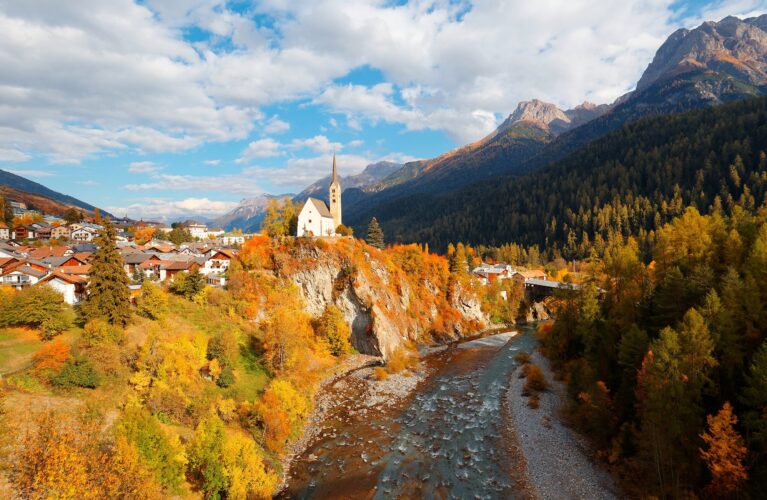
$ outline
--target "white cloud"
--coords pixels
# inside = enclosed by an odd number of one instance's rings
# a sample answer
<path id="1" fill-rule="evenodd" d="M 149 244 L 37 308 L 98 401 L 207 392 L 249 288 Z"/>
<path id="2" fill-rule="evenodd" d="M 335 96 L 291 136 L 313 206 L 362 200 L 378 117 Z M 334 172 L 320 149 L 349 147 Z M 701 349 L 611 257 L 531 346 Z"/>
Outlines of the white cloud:
<path id="1" fill-rule="evenodd" d="M 205 165 L 214 166 L 218 166 L 221 162 L 221 160 L 219 159 L 212 159 L 210 160 L 206 160 L 203 162 Z"/>
<path id="2" fill-rule="evenodd" d="M 135 174 L 148 173 L 152 173 L 157 171 L 161 168 L 158 165 L 151 161 L 142 161 L 140 162 L 133 162 L 129 164 L 128 172 Z"/>
<path id="3" fill-rule="evenodd" d="M 317 153 L 331 153 L 335 151 L 339 151 L 343 148 L 343 144 L 338 142 L 331 142 L 325 135 L 317 135 L 313 137 L 302 139 L 294 139 L 291 143 L 291 147 L 294 149 L 300 149 L 307 148 Z"/>
<path id="4" fill-rule="evenodd" d="M 259 126 L 265 135 L 288 131 L 291 125 L 275 116 L 265 120 L 261 107 L 298 100 L 316 103 L 343 117 L 347 126 L 355 130 L 380 122 L 402 124 L 410 130 L 445 129 L 459 144 L 474 140 L 491 131 L 522 99 L 540 98 L 568 108 L 584 100 L 608 102 L 631 89 L 663 40 L 680 25 L 691 27 L 704 18 L 765 12 L 764 0 L 711 1 L 700 16 L 672 10 L 681 5 L 674 0 L 542 0 L 535 2 L 520 0 L 415 0 L 405 3 L 374 0 L 256 1 L 242 13 L 232 11 L 224 0 L 81 0 L 77 2 L 0 0 L 0 160 L 22 161 L 41 154 L 58 163 L 76 163 L 90 157 L 124 151 L 149 153 L 186 151 L 210 142 L 244 140 Z M 386 82 L 370 86 L 333 84 L 335 80 L 364 65 L 381 71 Z M 182 37 L 190 26 L 209 34 L 210 40 L 189 42 Z M 277 154 L 275 150 L 259 148 L 250 159 Z M 271 22 L 256 24 L 265 15 Z"/>
<path id="5" fill-rule="evenodd" d="M 23 152 L 16 149 L 4 148 L 0 148 L 0 162 L 15 162 L 15 163 L 28 161 L 31 157 L 31 156 Z"/>
<path id="6" fill-rule="evenodd" d="M 267 123 L 263 129 L 264 133 L 269 134 L 277 134 L 285 132 L 290 129 L 290 124 L 280 119 L 276 116 L 273 116 Z"/>
<path id="7" fill-rule="evenodd" d="M 246 163 L 256 158 L 264 158 L 275 157 L 281 155 L 283 146 L 278 142 L 271 138 L 264 138 L 250 142 L 247 147 L 243 152 L 240 158 L 235 161 L 237 163 Z"/>
<path id="8" fill-rule="evenodd" d="M 204 198 L 188 198 L 180 200 L 171 200 L 160 198 L 146 198 L 139 202 L 125 206 L 107 207 L 108 211 L 115 214 L 125 214 L 133 218 L 171 218 L 181 216 L 216 216 L 221 215 L 235 208 L 238 204 L 237 202 L 212 200 Z"/>
<path id="9" fill-rule="evenodd" d="M 254 179 L 238 174 L 207 176 L 177 175 L 167 174 L 153 174 L 151 182 L 127 184 L 123 188 L 128 191 L 139 192 L 152 190 L 169 191 L 187 191 L 200 193 L 219 192 L 235 194 L 242 196 L 254 196 L 265 192 L 256 184 Z"/>
<path id="10" fill-rule="evenodd" d="M 9 172 L 19 176 L 36 178 L 41 177 L 49 177 L 57 175 L 53 172 L 41 170 L 31 170 L 5 169 Z"/>

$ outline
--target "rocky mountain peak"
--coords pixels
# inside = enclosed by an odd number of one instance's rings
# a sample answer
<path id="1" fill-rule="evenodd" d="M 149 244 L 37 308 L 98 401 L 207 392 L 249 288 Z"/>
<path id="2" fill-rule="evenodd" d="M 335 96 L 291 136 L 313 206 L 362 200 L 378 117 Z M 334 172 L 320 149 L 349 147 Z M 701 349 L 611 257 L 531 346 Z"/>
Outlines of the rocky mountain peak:
<path id="1" fill-rule="evenodd" d="M 530 122 L 544 128 L 548 128 L 553 122 L 560 121 L 564 123 L 569 123 L 570 119 L 565 112 L 553 104 L 541 101 L 537 99 L 529 101 L 523 101 L 519 103 L 516 109 L 509 117 L 507 121 L 510 125 L 521 122 Z"/>
<path id="2" fill-rule="evenodd" d="M 767 82 L 767 14 L 759 17 L 742 20 L 732 16 L 727 17 L 718 22 L 705 22 L 693 30 L 681 29 L 673 33 L 658 50 L 652 62 L 645 71 L 637 85 L 637 90 L 645 89 L 655 82 L 671 78 L 684 73 L 697 70 L 715 70 L 732 76 L 754 85 L 761 85 Z"/>

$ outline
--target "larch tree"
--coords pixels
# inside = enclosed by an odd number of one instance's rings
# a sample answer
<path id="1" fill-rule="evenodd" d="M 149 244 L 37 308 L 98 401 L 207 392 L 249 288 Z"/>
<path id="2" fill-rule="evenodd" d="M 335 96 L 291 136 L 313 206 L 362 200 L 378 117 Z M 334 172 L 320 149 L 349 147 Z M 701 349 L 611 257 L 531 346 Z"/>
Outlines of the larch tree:
<path id="1" fill-rule="evenodd" d="M 700 450 L 701 457 L 707 465 L 711 476 L 711 481 L 705 490 L 715 498 L 732 498 L 739 490 L 748 477 L 744 463 L 747 451 L 742 438 L 737 432 L 734 427 L 738 421 L 729 402 L 725 402 L 720 411 L 715 415 L 707 416 L 708 431 L 700 435 L 705 443 L 705 449 Z"/>
<path id="2" fill-rule="evenodd" d="M 330 353 L 335 356 L 340 356 L 351 351 L 351 345 L 349 340 L 350 334 L 350 328 L 346 322 L 342 312 L 334 305 L 328 304 L 317 322 L 317 326 L 316 330 L 319 337 L 327 343 Z"/>
<path id="3" fill-rule="evenodd" d="M 125 326 L 128 322 L 131 315 L 130 304 L 129 279 L 123 268 L 123 260 L 116 246 L 116 231 L 109 219 L 104 219 L 104 230 L 95 241 L 99 248 L 93 257 L 88 286 L 89 294 L 82 306 L 82 313 L 87 319 L 99 318 L 103 319 L 114 325 Z"/>
<path id="4" fill-rule="evenodd" d="M 385 248 L 385 240 L 383 231 L 375 217 L 373 217 L 368 225 L 366 241 L 371 246 L 381 249 Z"/>

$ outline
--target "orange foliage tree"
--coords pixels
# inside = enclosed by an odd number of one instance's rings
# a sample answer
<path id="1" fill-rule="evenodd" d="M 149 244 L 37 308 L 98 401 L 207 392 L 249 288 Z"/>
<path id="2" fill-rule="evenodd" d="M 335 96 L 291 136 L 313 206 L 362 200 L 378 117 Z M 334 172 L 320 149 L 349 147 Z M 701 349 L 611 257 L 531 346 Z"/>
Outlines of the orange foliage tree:
<path id="1" fill-rule="evenodd" d="M 48 371 L 58 373 L 61 369 L 66 361 L 70 358 L 70 346 L 59 338 L 53 341 L 42 345 L 33 357 L 34 365 L 34 369 L 37 373 Z"/>
<path id="2" fill-rule="evenodd" d="M 714 498 L 730 498 L 737 492 L 748 477 L 743 462 L 746 456 L 747 451 L 742 438 L 734 428 L 737 419 L 729 402 L 725 402 L 720 411 L 715 415 L 707 415 L 708 431 L 701 435 L 708 449 L 700 449 L 700 455 L 707 464 L 711 477 L 711 482 L 706 489 Z"/>

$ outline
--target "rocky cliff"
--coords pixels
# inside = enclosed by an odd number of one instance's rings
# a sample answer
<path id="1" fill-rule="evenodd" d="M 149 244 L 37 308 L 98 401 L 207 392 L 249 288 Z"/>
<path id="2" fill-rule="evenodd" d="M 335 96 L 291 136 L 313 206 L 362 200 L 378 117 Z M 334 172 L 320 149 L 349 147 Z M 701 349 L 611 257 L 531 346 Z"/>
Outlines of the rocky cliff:
<path id="1" fill-rule="evenodd" d="M 426 253 L 414 245 L 397 247 L 381 251 L 356 240 L 337 240 L 333 242 L 306 242 L 293 248 L 290 253 L 277 259 L 278 273 L 298 284 L 307 309 L 315 317 L 320 316 L 328 304 L 333 304 L 341 310 L 352 330 L 352 344 L 361 353 L 388 357 L 406 341 L 421 342 L 446 341 L 480 331 L 489 321 L 470 282 L 451 282 L 444 258 Z"/>

